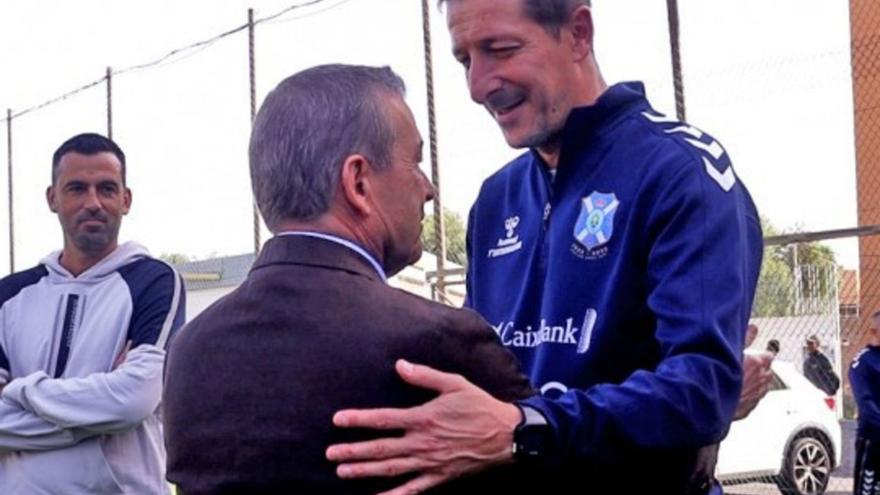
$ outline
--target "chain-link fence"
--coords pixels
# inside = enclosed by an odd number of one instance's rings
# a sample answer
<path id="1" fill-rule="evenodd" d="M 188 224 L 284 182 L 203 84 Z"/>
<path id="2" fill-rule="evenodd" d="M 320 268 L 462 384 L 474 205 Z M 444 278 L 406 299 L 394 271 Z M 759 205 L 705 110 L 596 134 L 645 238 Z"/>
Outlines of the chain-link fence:
<path id="1" fill-rule="evenodd" d="M 774 377 L 770 392 L 749 416 L 732 424 L 729 434 L 720 447 L 717 476 L 727 485 L 726 492 L 731 494 L 816 493 L 848 493 L 852 484 L 853 424 L 844 418 L 852 418 L 852 395 L 844 381 L 851 343 L 851 332 L 860 317 L 852 306 L 858 299 L 858 286 L 854 271 L 842 269 L 834 263 L 803 265 L 797 263 L 799 251 L 803 256 L 818 248 L 814 243 L 768 247 L 754 304 L 752 322 L 759 330 L 747 352 L 771 352 L 775 354 Z M 826 358 L 830 369 L 814 372 L 818 362 Z M 808 349 L 808 342 L 816 342 L 816 349 Z"/>
<path id="2" fill-rule="evenodd" d="M 823 215 L 818 209 L 837 210 L 823 221 L 811 222 L 827 232 L 771 237 L 754 306 L 753 322 L 761 328 L 753 348 L 764 349 L 774 339 L 779 362 L 792 365 L 776 369 L 779 379 L 753 415 L 732 427 L 728 440 L 740 462 L 718 468 L 745 473 L 734 477 L 726 492 L 735 494 L 770 493 L 853 493 L 855 419 L 858 414 L 847 375 L 850 363 L 866 343 L 872 314 L 880 308 L 880 239 L 876 228 L 880 221 L 880 116 L 877 112 L 880 92 L 877 67 L 880 56 L 880 3 L 869 0 L 851 0 L 848 6 L 843 2 L 828 2 L 816 6 L 823 20 L 812 25 L 847 33 L 845 46 L 839 41 L 806 50 L 800 59 L 761 67 L 764 109 L 773 111 L 793 97 L 810 115 L 800 110 L 791 110 L 800 123 L 771 113 L 775 126 L 790 125 L 801 134 L 793 153 L 786 153 L 788 162 L 794 164 L 785 178 L 765 184 L 802 205 L 800 223 Z M 830 382 L 813 372 L 817 359 L 808 346 L 812 337 L 819 343 L 818 352 L 827 357 L 841 386 L 834 394 L 816 391 Z M 833 423 L 818 419 L 825 415 L 821 401 L 839 417 L 839 432 Z M 735 100 L 744 94 L 720 95 L 702 86 L 715 102 Z M 761 473 L 755 466 L 761 458 L 775 471 Z M 790 18 L 788 22 L 810 24 L 806 13 Z M 812 398 L 797 391 L 812 386 Z M 816 201 L 797 201 L 799 193 Z M 775 53 L 777 44 L 768 44 L 768 53 Z M 743 66 L 744 71 L 759 66 L 760 62 Z M 821 160 L 811 159 L 805 154 L 820 154 Z M 746 97 L 738 103 L 748 105 L 753 98 Z M 745 446 L 743 438 L 750 438 L 753 445 Z M 796 81 L 796 75 L 810 76 Z"/>

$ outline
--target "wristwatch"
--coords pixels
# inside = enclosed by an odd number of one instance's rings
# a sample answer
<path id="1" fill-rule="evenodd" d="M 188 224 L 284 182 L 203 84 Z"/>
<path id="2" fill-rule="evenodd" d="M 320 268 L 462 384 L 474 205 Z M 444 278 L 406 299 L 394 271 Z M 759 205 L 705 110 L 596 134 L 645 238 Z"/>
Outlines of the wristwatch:
<path id="1" fill-rule="evenodd" d="M 536 409 L 527 405 L 516 403 L 522 414 L 523 418 L 514 430 L 513 437 L 513 455 L 516 460 L 531 463 L 539 463 L 547 459 L 551 451 L 554 438 L 553 428 L 542 413 Z"/>

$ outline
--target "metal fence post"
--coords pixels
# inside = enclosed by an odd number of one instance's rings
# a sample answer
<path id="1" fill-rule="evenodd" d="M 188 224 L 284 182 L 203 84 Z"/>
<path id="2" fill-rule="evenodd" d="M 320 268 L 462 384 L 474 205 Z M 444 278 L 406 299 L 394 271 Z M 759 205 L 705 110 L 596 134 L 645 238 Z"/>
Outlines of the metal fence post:
<path id="1" fill-rule="evenodd" d="M 680 33 L 678 7 L 677 0 L 667 0 L 667 8 L 669 32 L 673 78 L 675 94 L 676 114 L 679 121 L 684 122 L 686 118 L 685 98 L 683 84 L 680 48 Z"/>
<path id="2" fill-rule="evenodd" d="M 437 144 L 434 96 L 429 4 L 428 0 L 422 0 L 422 16 L 424 53 L 429 129 L 429 140 L 431 164 L 431 176 L 435 191 L 433 203 L 434 217 L 434 226 L 436 265 L 437 274 L 436 289 L 441 300 L 445 300 L 445 264 L 447 253 L 446 246 L 444 213 L 442 207 L 440 173 L 437 151 Z"/>
<path id="3" fill-rule="evenodd" d="M 12 110 L 7 108 L 7 150 L 8 172 L 8 206 L 9 228 L 9 249 L 10 273 L 15 272 L 14 234 L 13 185 L 13 170 L 12 137 Z"/>
<path id="4" fill-rule="evenodd" d="M 252 125 L 256 114 L 256 92 L 255 69 L 255 50 L 254 33 L 255 29 L 253 9 L 249 7 L 248 12 L 248 35 L 249 75 L 250 101 L 250 111 L 251 123 Z M 260 219 L 255 196 L 252 199 L 253 219 L 254 253 L 259 255 L 260 245 Z"/>
<path id="5" fill-rule="evenodd" d="M 112 69 L 108 66 L 106 69 L 105 81 L 106 79 L 106 102 L 107 124 L 107 137 L 112 140 L 113 133 L 112 116 Z"/>

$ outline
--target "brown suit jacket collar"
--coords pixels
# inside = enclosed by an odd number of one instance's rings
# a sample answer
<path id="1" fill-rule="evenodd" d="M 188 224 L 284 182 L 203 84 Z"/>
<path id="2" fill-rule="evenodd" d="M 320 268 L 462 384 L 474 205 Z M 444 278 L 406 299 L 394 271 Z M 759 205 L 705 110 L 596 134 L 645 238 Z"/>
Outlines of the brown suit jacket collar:
<path id="1" fill-rule="evenodd" d="M 383 282 L 373 267 L 362 255 L 343 245 L 324 239 L 314 237 L 290 235 L 275 236 L 266 242 L 253 266 L 251 271 L 273 265 L 295 264 L 341 270 L 366 277 L 374 281 Z"/>

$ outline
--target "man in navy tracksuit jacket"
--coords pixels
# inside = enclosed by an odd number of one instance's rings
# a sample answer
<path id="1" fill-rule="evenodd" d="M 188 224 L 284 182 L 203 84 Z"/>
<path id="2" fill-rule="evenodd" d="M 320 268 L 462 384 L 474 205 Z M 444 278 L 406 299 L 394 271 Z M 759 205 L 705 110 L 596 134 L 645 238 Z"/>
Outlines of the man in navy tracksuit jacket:
<path id="1" fill-rule="evenodd" d="M 406 429 L 406 437 L 381 444 L 333 446 L 328 455 L 343 462 L 338 471 L 345 477 L 418 470 L 405 489 L 418 490 L 457 476 L 514 460 L 532 468 L 548 494 L 558 487 L 580 486 L 593 493 L 709 493 L 713 463 L 699 459 L 700 448 L 719 442 L 726 433 L 740 394 L 743 340 L 762 258 L 761 230 L 754 203 L 734 172 L 725 148 L 709 134 L 651 110 L 639 82 L 606 87 L 592 53 L 592 14 L 583 0 L 447 0 L 446 7 L 454 54 L 465 69 L 472 98 L 491 112 L 511 146 L 530 149 L 487 180 L 470 214 L 468 230 L 468 305 L 492 323 L 502 343 L 516 354 L 540 395 L 512 404 L 499 403 L 455 377 L 417 366 L 400 370 L 404 380 L 440 391 L 442 396 L 420 409 L 405 411 L 342 411 L 336 424 Z"/>
<path id="2" fill-rule="evenodd" d="M 553 177 L 540 156 L 530 150 L 486 180 L 469 218 L 468 304 L 493 324 L 503 344 L 515 353 L 542 395 L 520 402 L 541 412 L 553 426 L 559 462 L 582 464 L 574 475 L 618 482 L 630 473 L 641 472 L 648 487 L 666 480 L 674 486 L 686 476 L 698 447 L 718 441 L 725 434 L 738 398 L 740 351 L 761 259 L 761 235 L 757 214 L 745 188 L 735 178 L 724 149 L 708 135 L 655 113 L 644 98 L 642 84 L 632 83 L 610 87 L 592 107 L 574 109 L 564 130 L 561 159 Z"/>
<path id="3" fill-rule="evenodd" d="M 880 493 L 880 310 L 872 315 L 869 344 L 854 358 L 849 371 L 849 379 L 858 409 L 858 422 L 856 442 L 856 457 L 853 493 L 861 495 L 874 495 Z"/>

